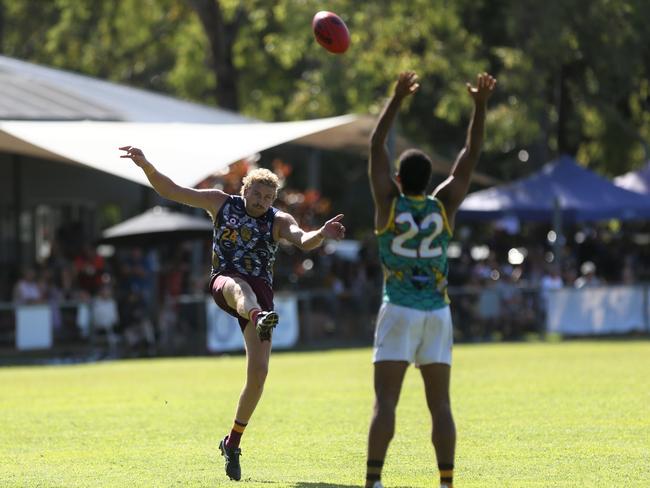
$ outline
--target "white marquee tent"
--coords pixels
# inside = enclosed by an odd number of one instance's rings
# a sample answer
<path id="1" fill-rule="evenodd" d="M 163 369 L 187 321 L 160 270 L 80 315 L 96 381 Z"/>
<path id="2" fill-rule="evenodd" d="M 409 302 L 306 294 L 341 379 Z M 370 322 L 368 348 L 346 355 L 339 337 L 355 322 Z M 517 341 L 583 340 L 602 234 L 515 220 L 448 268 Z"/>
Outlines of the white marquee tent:
<path id="1" fill-rule="evenodd" d="M 62 121 L 47 122 L 35 121 L 0 121 L 0 151 L 16 153 L 87 166 L 102 171 L 142 184 L 148 184 L 143 172 L 129 161 L 120 158 L 119 146 L 132 145 L 142 148 L 149 159 L 165 174 L 181 185 L 194 186 L 208 176 L 236 161 L 268 148 L 291 141 L 307 140 L 311 136 L 316 143 L 319 136 L 327 140 L 326 132 L 331 129 L 348 127 L 352 130 L 359 130 L 360 117 L 349 115 L 308 121 L 277 123 L 256 122 L 244 124 L 143 123 L 132 122 Z"/>

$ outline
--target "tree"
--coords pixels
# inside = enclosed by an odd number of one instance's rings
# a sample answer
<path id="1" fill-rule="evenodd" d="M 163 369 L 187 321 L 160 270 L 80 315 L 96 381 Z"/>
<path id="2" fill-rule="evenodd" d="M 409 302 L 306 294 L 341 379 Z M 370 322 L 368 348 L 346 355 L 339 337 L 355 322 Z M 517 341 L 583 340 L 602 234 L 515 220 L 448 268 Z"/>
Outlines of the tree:
<path id="1" fill-rule="evenodd" d="M 25 1 L 4 3 L 1 49 L 5 54 L 229 108 L 263 120 L 292 120 L 350 113 L 378 113 L 399 70 L 416 69 L 422 80 L 421 90 L 400 119 L 403 132 L 416 143 L 451 159 L 462 144 L 471 106 L 463 85 L 479 71 L 490 70 L 499 80 L 499 91 L 491 102 L 482 168 L 505 180 L 531 171 L 528 165 L 522 165 L 517 156 L 523 149 L 529 152 L 534 166 L 564 152 L 576 155 L 581 162 L 614 175 L 646 161 L 650 127 L 650 31 L 645 24 L 650 15 L 650 2 L 643 0 L 469 0 L 379 0 L 371 2 L 332 0 L 326 7 L 340 14 L 351 30 L 351 48 L 343 55 L 330 55 L 313 40 L 311 18 L 321 6 L 313 0 L 59 0 L 55 2 Z"/>
<path id="2" fill-rule="evenodd" d="M 230 23 L 226 21 L 218 0 L 190 0 L 191 5 L 197 13 L 203 26 L 210 46 L 213 68 L 216 78 L 215 98 L 219 106 L 235 111 L 239 110 L 238 95 L 238 72 L 233 63 L 234 46 L 238 32 L 245 19 L 245 9 L 241 4 L 236 7 L 234 16 Z"/>

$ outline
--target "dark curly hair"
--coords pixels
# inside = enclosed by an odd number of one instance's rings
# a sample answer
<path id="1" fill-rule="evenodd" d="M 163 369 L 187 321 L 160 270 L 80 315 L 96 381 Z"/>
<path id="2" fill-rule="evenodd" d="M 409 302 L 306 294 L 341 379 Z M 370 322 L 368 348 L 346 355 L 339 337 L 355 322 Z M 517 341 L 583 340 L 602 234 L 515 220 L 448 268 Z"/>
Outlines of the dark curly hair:
<path id="1" fill-rule="evenodd" d="M 397 164 L 400 181 L 403 194 L 420 194 L 426 191 L 432 176 L 432 160 L 423 151 L 415 149 L 409 149 L 400 154 Z"/>

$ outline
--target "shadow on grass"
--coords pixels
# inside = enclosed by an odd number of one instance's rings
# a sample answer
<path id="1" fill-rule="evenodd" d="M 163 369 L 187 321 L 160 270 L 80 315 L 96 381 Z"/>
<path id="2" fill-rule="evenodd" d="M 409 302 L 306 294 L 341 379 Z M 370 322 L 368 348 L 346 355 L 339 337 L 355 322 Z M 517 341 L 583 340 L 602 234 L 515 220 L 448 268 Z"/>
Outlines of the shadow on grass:
<path id="1" fill-rule="evenodd" d="M 323 482 L 298 482 L 291 487 L 294 488 L 358 488 L 360 485 L 351 485 L 335 484 Z"/>
<path id="2" fill-rule="evenodd" d="M 360 484 L 356 485 L 336 484 L 324 482 L 299 482 L 291 486 L 294 488 L 359 488 Z M 395 487 L 398 488 L 409 488 L 407 487 Z"/>
<path id="3" fill-rule="evenodd" d="M 359 488 L 360 485 L 352 485 L 336 484 L 324 482 L 298 482 L 289 486 L 292 488 Z M 268 481 L 254 480 L 249 478 L 245 481 L 253 481 L 256 483 L 272 484 L 276 484 L 279 482 L 272 481 Z"/>

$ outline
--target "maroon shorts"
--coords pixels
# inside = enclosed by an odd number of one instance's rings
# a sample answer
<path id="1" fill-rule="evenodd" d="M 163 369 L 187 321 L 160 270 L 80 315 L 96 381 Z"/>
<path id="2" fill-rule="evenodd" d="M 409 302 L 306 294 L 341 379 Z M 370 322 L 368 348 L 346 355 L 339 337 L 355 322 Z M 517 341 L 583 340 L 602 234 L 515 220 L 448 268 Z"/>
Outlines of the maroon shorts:
<path id="1" fill-rule="evenodd" d="M 273 310 L 274 305 L 273 300 L 273 291 L 269 283 L 265 280 L 261 278 L 248 276 L 235 272 L 226 272 L 211 277 L 210 288 L 215 303 L 223 310 L 232 316 L 238 319 L 241 330 L 243 331 L 248 323 L 249 319 L 240 316 L 235 309 L 231 308 L 227 303 L 223 294 L 223 288 L 228 278 L 235 277 L 242 279 L 250 285 L 257 298 L 257 301 L 263 311 L 268 311 Z"/>

